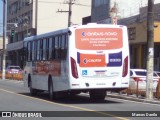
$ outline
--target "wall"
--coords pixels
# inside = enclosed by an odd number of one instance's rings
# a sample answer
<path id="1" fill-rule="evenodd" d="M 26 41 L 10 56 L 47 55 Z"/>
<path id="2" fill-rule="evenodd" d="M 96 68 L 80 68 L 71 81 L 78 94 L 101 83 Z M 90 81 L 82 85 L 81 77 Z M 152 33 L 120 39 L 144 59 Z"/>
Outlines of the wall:
<path id="1" fill-rule="evenodd" d="M 100 0 L 92 0 L 92 4 L 91 15 L 91 21 L 94 22 L 100 21 L 105 19 L 109 17 L 109 4 L 110 0 L 104 0 L 106 1 Z"/>
<path id="2" fill-rule="evenodd" d="M 134 40 L 130 40 L 130 44 L 135 43 L 142 43 L 147 42 L 147 32 L 146 21 L 142 21 L 144 22 L 139 22 L 133 23 L 127 26 L 129 28 L 134 28 L 135 26 L 136 30 L 135 33 L 136 31 L 136 37 L 135 35 L 136 39 Z"/>
<path id="3" fill-rule="evenodd" d="M 131 28 L 136 28 L 136 33 L 135 40 L 129 40 L 130 46 L 130 52 L 131 64 L 131 68 L 146 68 L 147 52 L 147 22 L 146 20 L 142 22 L 136 22 L 131 24 L 126 27 Z M 160 22 L 156 21 L 153 23 L 158 27 L 154 27 L 154 70 L 160 70 L 160 52 L 159 54 L 160 48 L 159 50 L 160 46 L 160 37 L 159 33 L 160 29 Z"/>
<path id="4" fill-rule="evenodd" d="M 68 25 L 68 12 L 62 12 L 64 13 L 58 12 L 57 13 L 58 9 L 64 11 L 68 11 L 68 4 L 63 4 L 64 0 L 45 0 L 45 2 L 38 2 L 38 26 L 37 33 L 39 34 L 47 32 L 52 31 L 59 29 L 66 28 Z M 91 1 L 89 0 L 90 1 L 82 0 L 84 1 L 80 1 L 77 3 L 72 5 L 72 15 L 71 20 L 72 18 L 72 24 L 82 24 L 82 18 L 90 15 L 91 11 Z M 78 4 L 83 4 L 81 5 L 76 5 Z"/>
<path id="5" fill-rule="evenodd" d="M 116 6 L 117 10 L 115 11 L 117 16 L 118 16 L 119 19 L 124 18 L 125 18 L 137 15 L 140 13 L 140 8 L 148 5 L 148 0 L 105 0 L 109 4 L 102 4 L 99 6 L 94 4 L 99 4 L 100 1 L 104 1 L 102 0 L 92 0 L 92 13 L 91 17 L 93 22 L 95 22 L 103 20 L 108 18 L 110 14 L 111 9 L 115 6 L 115 2 L 116 4 Z M 160 0 L 154 0 L 154 4 L 160 3 Z"/>
<path id="6" fill-rule="evenodd" d="M 160 42 L 160 22 L 155 21 L 154 24 L 155 25 L 154 32 L 154 42 Z"/>
<path id="7" fill-rule="evenodd" d="M 136 39 L 134 40 L 130 40 L 130 44 L 137 43 L 146 43 L 147 41 L 147 21 L 146 20 L 142 22 L 139 22 L 133 23 L 127 26 L 128 28 L 132 28 L 135 27 L 136 29 Z M 160 37 L 159 33 L 160 29 L 160 22 L 157 21 L 157 23 L 155 20 L 154 25 L 155 25 L 154 30 L 154 42 L 160 42 Z"/>

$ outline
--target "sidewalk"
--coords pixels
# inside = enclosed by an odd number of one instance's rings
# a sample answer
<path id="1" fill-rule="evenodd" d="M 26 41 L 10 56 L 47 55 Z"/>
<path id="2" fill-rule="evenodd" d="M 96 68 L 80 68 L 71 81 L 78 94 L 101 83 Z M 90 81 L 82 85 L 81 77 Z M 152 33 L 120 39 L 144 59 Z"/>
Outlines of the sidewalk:
<path id="1" fill-rule="evenodd" d="M 121 93 L 122 94 L 116 93 L 107 93 L 107 96 L 114 98 L 116 98 L 128 100 L 140 102 L 150 103 L 155 104 L 160 104 L 160 100 L 158 100 L 158 99 L 154 97 L 153 100 L 149 100 L 145 98 L 147 97 L 139 96 L 137 97 L 135 94 L 131 95 L 129 95 Z"/>

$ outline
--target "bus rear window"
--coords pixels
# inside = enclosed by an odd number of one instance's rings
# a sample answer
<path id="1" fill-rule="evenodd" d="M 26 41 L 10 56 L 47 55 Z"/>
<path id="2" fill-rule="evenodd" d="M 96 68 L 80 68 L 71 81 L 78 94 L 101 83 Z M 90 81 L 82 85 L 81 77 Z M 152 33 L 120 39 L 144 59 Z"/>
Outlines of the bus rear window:
<path id="1" fill-rule="evenodd" d="M 75 45 L 77 49 L 86 50 L 105 50 L 118 49 L 123 47 L 123 42 L 122 38 L 123 40 L 122 29 L 120 28 L 84 28 L 82 29 L 77 29 L 75 32 L 75 36 L 76 42 L 75 40 Z"/>

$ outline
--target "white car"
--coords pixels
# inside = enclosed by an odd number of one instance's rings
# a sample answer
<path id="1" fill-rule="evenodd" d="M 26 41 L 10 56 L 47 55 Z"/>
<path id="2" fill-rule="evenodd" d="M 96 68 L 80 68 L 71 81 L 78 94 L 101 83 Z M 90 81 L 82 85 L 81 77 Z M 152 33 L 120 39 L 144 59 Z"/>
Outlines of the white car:
<path id="1" fill-rule="evenodd" d="M 17 73 L 22 73 L 22 69 L 18 66 L 8 66 L 6 69 L 6 73 L 14 74 Z"/>
<path id="2" fill-rule="evenodd" d="M 146 89 L 147 77 L 146 78 L 147 74 L 147 70 L 145 69 L 130 69 L 130 77 L 129 88 L 135 90 L 137 89 L 137 82 L 138 84 L 138 90 L 143 91 L 147 90 Z M 156 92 L 156 86 L 157 88 L 158 81 L 160 77 L 154 72 L 153 75 L 153 92 Z"/>
<path id="3" fill-rule="evenodd" d="M 159 71 L 155 71 L 155 73 L 159 78 L 160 80 L 160 72 Z"/>

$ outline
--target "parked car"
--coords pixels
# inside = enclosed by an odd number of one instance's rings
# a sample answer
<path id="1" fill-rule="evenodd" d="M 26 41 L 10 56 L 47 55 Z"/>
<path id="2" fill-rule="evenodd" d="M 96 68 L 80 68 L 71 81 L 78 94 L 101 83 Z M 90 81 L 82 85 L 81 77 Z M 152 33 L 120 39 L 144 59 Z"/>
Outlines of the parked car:
<path id="1" fill-rule="evenodd" d="M 142 91 L 145 91 L 146 90 L 147 76 L 146 78 L 147 74 L 147 70 L 145 69 L 130 69 L 130 78 L 129 85 L 130 89 L 135 89 L 136 91 L 137 87 L 137 82 L 138 84 L 138 89 Z M 154 71 L 153 76 L 153 90 L 155 93 L 156 89 L 158 83 L 159 77 Z"/>
<path id="2" fill-rule="evenodd" d="M 18 73 L 22 73 L 22 68 L 21 70 L 20 66 L 8 66 L 6 69 L 6 73 L 12 73 L 10 74 Z"/>
<path id="3" fill-rule="evenodd" d="M 159 78 L 160 80 L 160 71 L 155 71 L 155 73 Z"/>

